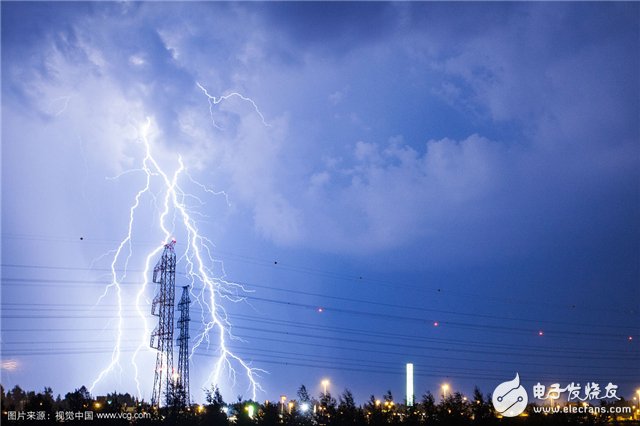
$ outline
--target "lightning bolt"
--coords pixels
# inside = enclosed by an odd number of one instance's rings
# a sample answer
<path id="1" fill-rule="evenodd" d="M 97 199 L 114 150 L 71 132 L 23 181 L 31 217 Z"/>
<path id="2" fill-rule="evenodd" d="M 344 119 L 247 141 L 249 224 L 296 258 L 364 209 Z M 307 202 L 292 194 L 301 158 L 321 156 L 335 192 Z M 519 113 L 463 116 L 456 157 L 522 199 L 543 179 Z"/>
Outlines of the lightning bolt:
<path id="1" fill-rule="evenodd" d="M 209 110 L 211 118 L 213 124 L 217 129 L 222 130 L 217 124 L 214 117 L 214 110 L 215 106 L 223 101 L 236 97 L 241 99 L 251 104 L 256 113 L 258 114 L 261 119 L 263 125 L 270 127 L 270 124 L 267 123 L 262 113 L 259 109 L 256 103 L 250 98 L 246 97 L 240 93 L 234 92 L 229 93 L 218 97 L 213 96 L 208 93 L 207 89 L 202 86 L 198 81 L 196 84 L 207 97 L 209 102 Z"/>
<path id="2" fill-rule="evenodd" d="M 148 117 L 146 123 L 141 127 L 139 139 L 144 148 L 144 157 L 139 168 L 122 173 L 144 173 L 145 183 L 137 192 L 130 208 L 127 232 L 116 249 L 111 251 L 111 265 L 110 282 L 99 299 L 98 303 L 111 291 L 115 292 L 117 304 L 116 329 L 116 340 L 109 364 L 97 375 L 90 388 L 91 393 L 101 380 L 116 369 L 122 373 L 121 356 L 121 344 L 124 332 L 123 326 L 122 287 L 133 254 L 132 241 L 136 220 L 143 196 L 151 196 L 159 213 L 159 227 L 163 237 L 162 243 L 149 252 L 146 256 L 135 298 L 135 310 L 143 325 L 144 332 L 140 337 L 139 343 L 131 359 L 138 398 L 143 396 L 138 359 L 143 351 L 157 353 L 149 347 L 150 328 L 148 321 L 150 302 L 147 296 L 153 262 L 179 227 L 187 235 L 184 253 L 177 261 L 178 265 L 183 265 L 193 300 L 201 309 L 201 330 L 196 334 L 190 355 L 190 360 L 199 348 L 204 345 L 208 348 L 215 341 L 218 356 L 205 383 L 205 387 L 211 384 L 219 385 L 226 371 L 235 388 L 238 374 L 245 374 L 253 401 L 257 398 L 258 391 L 264 391 L 258 381 L 261 374 L 267 371 L 252 366 L 228 348 L 227 343 L 231 340 L 241 340 L 232 334 L 230 318 L 223 305 L 225 301 L 236 303 L 245 301 L 244 294 L 250 291 L 241 285 L 227 280 L 222 262 L 214 259 L 212 254 L 214 243 L 199 231 L 195 218 L 199 213 L 191 209 L 187 201 L 192 200 L 202 205 L 203 201 L 196 195 L 185 191 L 179 183 L 182 176 L 207 194 L 224 196 L 228 204 L 227 194 L 222 191 L 214 191 L 197 181 L 188 173 L 181 156 L 177 156 L 177 167 L 173 173 L 167 173 L 154 156 L 149 136 L 152 120 Z M 219 97 L 211 96 L 203 86 L 196 83 L 208 98 L 212 124 L 219 129 L 214 119 L 214 106 L 227 99 L 236 97 L 251 104 L 265 126 L 269 126 L 253 100 L 235 92 Z M 156 194 L 152 190 L 153 185 L 159 185 L 161 189 Z M 118 273 L 117 267 L 122 263 L 124 272 Z M 220 270 L 220 274 L 215 273 L 216 267 Z"/>

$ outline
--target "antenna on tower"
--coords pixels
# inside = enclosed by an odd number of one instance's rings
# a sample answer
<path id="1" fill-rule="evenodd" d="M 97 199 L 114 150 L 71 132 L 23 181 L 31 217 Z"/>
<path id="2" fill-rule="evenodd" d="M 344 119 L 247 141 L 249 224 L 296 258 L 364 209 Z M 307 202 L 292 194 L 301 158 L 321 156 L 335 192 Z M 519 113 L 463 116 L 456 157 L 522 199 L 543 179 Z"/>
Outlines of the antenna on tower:
<path id="1" fill-rule="evenodd" d="M 173 358 L 173 341 L 174 319 L 175 289 L 176 256 L 174 250 L 175 238 L 170 243 L 166 244 L 161 257 L 154 269 L 153 276 L 153 282 L 160 285 L 157 293 L 153 300 L 151 314 L 159 317 L 159 323 L 151 334 L 150 343 L 151 348 L 158 349 L 157 353 L 153 392 L 151 402 L 154 407 L 159 407 L 164 387 L 165 395 L 170 395 L 171 383 L 174 379 Z"/>
<path id="2" fill-rule="evenodd" d="M 177 387 L 180 391 L 180 406 L 185 407 L 190 407 L 189 380 L 189 327 L 190 317 L 189 308 L 191 301 L 189 295 L 189 286 L 183 286 L 182 295 L 179 304 L 180 317 L 178 321 L 179 335 L 177 340 L 179 347 L 178 370 L 178 378 Z"/>

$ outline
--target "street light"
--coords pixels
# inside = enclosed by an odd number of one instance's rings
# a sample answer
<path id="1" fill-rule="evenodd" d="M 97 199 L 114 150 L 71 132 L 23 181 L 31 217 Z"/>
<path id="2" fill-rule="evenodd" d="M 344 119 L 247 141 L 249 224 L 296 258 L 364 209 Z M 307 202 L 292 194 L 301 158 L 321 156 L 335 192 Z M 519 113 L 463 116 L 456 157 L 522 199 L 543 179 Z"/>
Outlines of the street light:
<path id="1" fill-rule="evenodd" d="M 443 399 L 446 398 L 446 394 L 449 389 L 449 384 L 445 383 L 442 385 Z"/>
<path id="2" fill-rule="evenodd" d="M 249 405 L 246 406 L 245 409 L 247 411 L 249 419 L 253 419 L 255 412 L 255 408 L 254 406 L 249 404 Z"/>
<path id="3" fill-rule="evenodd" d="M 323 379 L 321 383 L 323 387 L 324 391 L 324 395 L 326 398 L 327 394 L 327 389 L 330 383 L 331 382 L 327 379 Z"/>

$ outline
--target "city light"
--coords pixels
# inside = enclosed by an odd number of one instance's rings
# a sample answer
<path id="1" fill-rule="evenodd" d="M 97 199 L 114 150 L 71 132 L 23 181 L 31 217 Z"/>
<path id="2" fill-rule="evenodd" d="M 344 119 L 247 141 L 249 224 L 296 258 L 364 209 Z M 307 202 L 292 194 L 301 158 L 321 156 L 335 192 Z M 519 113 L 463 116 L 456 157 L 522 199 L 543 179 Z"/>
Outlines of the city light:
<path id="1" fill-rule="evenodd" d="M 406 363 L 406 400 L 409 407 L 413 406 L 414 392 L 414 380 L 413 376 L 414 372 L 413 365 L 412 363 Z"/>
<path id="2" fill-rule="evenodd" d="M 324 391 L 323 390 L 325 397 L 327 394 L 327 389 L 330 383 L 331 382 L 327 379 L 323 379 L 321 383 L 323 387 Z"/>
<path id="3" fill-rule="evenodd" d="M 309 404 L 305 402 L 300 405 L 300 409 L 302 413 L 306 413 L 309 409 Z"/>
<path id="4" fill-rule="evenodd" d="M 443 394 L 443 398 L 446 398 L 446 394 L 450 387 L 449 388 L 449 384 L 445 383 L 441 386 Z"/>
<path id="5" fill-rule="evenodd" d="M 245 409 L 247 412 L 250 419 L 253 419 L 255 412 L 255 407 L 252 405 L 247 405 Z"/>

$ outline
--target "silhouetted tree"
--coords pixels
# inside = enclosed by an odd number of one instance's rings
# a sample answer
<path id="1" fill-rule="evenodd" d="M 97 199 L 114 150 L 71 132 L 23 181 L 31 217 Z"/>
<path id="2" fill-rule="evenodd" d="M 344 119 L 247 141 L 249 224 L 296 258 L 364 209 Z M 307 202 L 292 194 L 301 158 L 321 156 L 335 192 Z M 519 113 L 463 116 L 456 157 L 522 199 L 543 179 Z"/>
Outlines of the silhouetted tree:
<path id="1" fill-rule="evenodd" d="M 106 395 L 108 410 L 110 411 L 119 412 L 127 407 L 131 407 L 136 406 L 136 402 L 134 398 L 128 393 L 122 394 L 115 391 Z"/>
<path id="2" fill-rule="evenodd" d="M 310 403 L 311 399 L 309 394 L 304 384 L 302 384 L 298 390 L 297 392 L 298 400 L 302 403 Z"/>
<path id="3" fill-rule="evenodd" d="M 327 425 L 335 416 L 337 412 L 337 401 L 332 397 L 331 393 L 328 391 L 320 394 L 315 416 L 314 415 L 316 422 L 320 425 Z"/>
<path id="4" fill-rule="evenodd" d="M 493 410 L 489 399 L 485 399 L 480 389 L 476 386 L 474 389 L 473 400 L 470 407 L 471 413 L 473 417 L 473 423 L 477 425 L 489 425 L 494 424 L 496 419 L 493 413 Z"/>
<path id="5" fill-rule="evenodd" d="M 294 404 L 290 412 L 285 411 L 284 422 L 286 425 L 293 426 L 308 426 L 312 425 L 313 419 L 312 420 L 313 412 L 313 402 L 308 394 L 305 386 L 301 385 L 297 392 L 298 400 L 292 400 Z"/>
<path id="6" fill-rule="evenodd" d="M 357 407 L 352 392 L 348 389 L 346 389 L 340 396 L 335 421 L 333 424 L 340 425 L 344 425 L 363 424 L 364 418 L 362 415 L 362 411 Z"/>
<path id="7" fill-rule="evenodd" d="M 313 408 L 316 403 L 310 396 L 304 384 L 302 384 L 297 391 L 298 402 L 293 409 L 290 415 L 286 417 L 285 421 L 287 425 L 294 426 L 309 426 L 313 424 Z"/>
<path id="8" fill-rule="evenodd" d="M 280 423 L 280 415 L 282 411 L 282 407 L 278 404 L 274 404 L 267 402 L 260 407 L 257 418 L 257 424 L 263 426 L 274 426 Z"/>
<path id="9" fill-rule="evenodd" d="M 438 419 L 448 425 L 459 426 L 467 425 L 471 423 L 471 413 L 468 401 L 465 401 L 463 396 L 459 391 L 444 398 L 438 406 Z"/>
<path id="10" fill-rule="evenodd" d="M 225 404 L 222 396 L 217 386 L 211 386 L 213 387 L 205 392 L 207 405 L 202 416 L 202 425 L 222 426 L 228 424 L 228 419 L 226 413 L 224 412 Z"/>
<path id="11" fill-rule="evenodd" d="M 382 411 L 384 415 L 385 421 L 388 423 L 397 424 L 401 421 L 397 413 L 397 407 L 392 394 L 391 390 L 389 390 L 385 393 L 384 397 L 384 402 L 382 402 Z"/>
<path id="12" fill-rule="evenodd" d="M 382 425 L 386 423 L 382 410 L 382 405 L 380 401 L 376 400 L 375 396 L 372 394 L 367 402 L 364 406 L 364 414 L 366 417 L 369 424 L 373 426 L 378 426 Z"/>
<path id="13" fill-rule="evenodd" d="M 413 406 L 404 406 L 403 415 L 403 424 L 411 426 L 416 426 L 420 425 L 422 416 L 421 413 L 420 404 L 413 403 Z"/>
<path id="14" fill-rule="evenodd" d="M 186 410 L 189 408 L 186 401 L 186 393 L 184 388 L 180 382 L 170 382 L 168 392 L 165 397 L 166 401 L 166 413 L 165 424 L 174 425 L 187 425 L 193 422 L 193 415 L 190 410 Z"/>
<path id="15" fill-rule="evenodd" d="M 427 391 L 422 398 L 421 407 L 425 413 L 423 419 L 426 424 L 431 424 L 437 421 L 438 417 L 437 408 L 434 397 L 430 391 Z"/>
<path id="16" fill-rule="evenodd" d="M 310 398 L 303 385 L 299 390 L 300 400 L 291 400 L 292 406 L 285 405 L 283 411 L 278 402 L 261 405 L 251 401 L 242 401 L 241 396 L 232 407 L 227 407 L 217 386 L 206 391 L 206 407 L 199 408 L 174 405 L 180 398 L 180 389 L 176 385 L 166 397 L 166 402 L 160 412 L 162 417 L 147 419 L 137 419 L 134 423 L 138 426 L 159 426 L 163 424 L 185 426 L 229 426 L 226 409 L 230 408 L 236 426 L 278 425 L 299 426 L 386 426 L 397 424 L 412 426 L 424 425 L 479 426 L 536 426 L 561 424 L 588 426 L 616 424 L 615 416 L 602 415 L 596 416 L 585 413 L 536 413 L 534 403 L 527 405 L 527 416 L 514 418 L 497 418 L 490 402 L 490 395 L 484 396 L 478 388 L 474 389 L 473 397 L 469 402 L 458 392 L 445 397 L 437 405 L 430 391 L 423 395 L 422 401 L 411 407 L 394 402 L 392 392 L 386 392 L 379 401 L 373 396 L 361 407 L 357 406 L 352 393 L 347 389 L 335 400 L 329 392 L 320 394 L 318 400 Z M 87 389 L 83 386 L 65 395 L 65 399 L 54 399 L 51 387 L 39 392 L 30 391 L 26 392 L 18 386 L 7 392 L 0 384 L 0 395 L 3 411 L 46 412 L 53 415 L 56 411 L 109 411 L 116 412 L 149 410 L 149 405 L 143 402 L 139 404 L 130 394 L 107 393 L 108 404 L 98 407 Z M 105 421 L 96 418 L 95 424 L 132 425 L 127 419 Z M 614 401 L 599 401 L 603 406 L 632 406 L 627 400 Z M 54 419 L 37 422 L 45 425 L 59 424 Z M 309 404 L 309 410 L 303 413 L 301 409 L 302 404 Z M 20 420 L 14 420 L 16 426 L 30 423 Z M 314 403 L 316 410 L 313 414 Z"/>
<path id="17" fill-rule="evenodd" d="M 43 392 L 39 393 L 31 392 L 27 393 L 27 400 L 24 406 L 24 411 L 44 411 L 50 413 L 54 411 L 54 403 L 53 392 L 50 387 L 45 387 Z"/>
<path id="18" fill-rule="evenodd" d="M 19 410 L 23 409 L 27 401 L 27 396 L 26 392 L 16 385 L 13 389 L 7 392 L 6 397 L 6 405 L 2 408 L 9 411 Z"/>
<path id="19" fill-rule="evenodd" d="M 92 399 L 91 395 L 84 385 L 77 389 L 71 393 L 67 393 L 65 396 L 65 402 L 68 409 L 72 411 L 83 411 L 92 404 Z"/>

